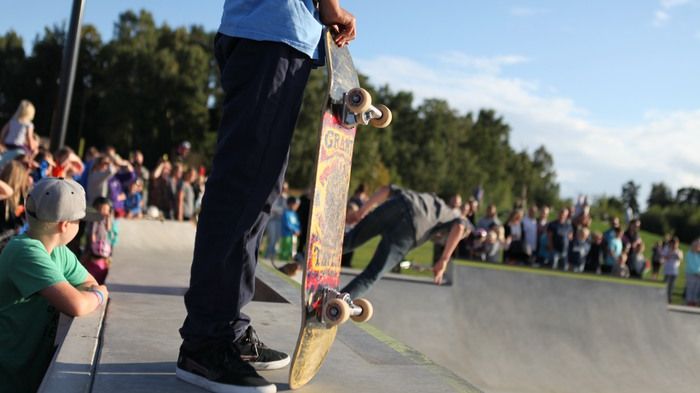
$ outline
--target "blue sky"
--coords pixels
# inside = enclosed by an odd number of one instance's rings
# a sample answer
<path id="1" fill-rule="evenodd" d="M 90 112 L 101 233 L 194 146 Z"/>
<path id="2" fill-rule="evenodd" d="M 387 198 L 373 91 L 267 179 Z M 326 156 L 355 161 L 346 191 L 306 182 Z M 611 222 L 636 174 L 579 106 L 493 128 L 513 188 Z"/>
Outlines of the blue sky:
<path id="1" fill-rule="evenodd" d="M 435 97 L 447 99 L 459 112 L 476 111 L 484 106 L 497 110 L 513 128 L 511 140 L 515 148 L 533 150 L 542 143 L 553 153 L 563 196 L 574 196 L 579 193 L 618 195 L 623 182 L 633 179 L 643 185 L 641 196 L 645 200 L 651 183 L 664 181 L 674 187 L 700 185 L 700 0 L 536 1 L 473 1 L 459 0 L 427 2 L 411 0 L 341 1 L 358 19 L 358 39 L 350 46 L 359 69 L 376 84 L 388 84 L 395 90 L 411 90 L 417 99 Z M 180 0 L 87 0 L 84 22 L 95 24 L 106 39 L 110 37 L 116 16 L 125 9 L 149 9 L 159 22 L 167 21 L 171 25 L 199 24 L 213 30 L 218 26 L 223 0 L 184 1 Z M 8 7 L 9 0 L 3 0 L 0 33 L 13 28 L 25 38 L 27 46 L 46 25 L 68 21 L 71 0 L 27 0 L 24 7 Z"/>

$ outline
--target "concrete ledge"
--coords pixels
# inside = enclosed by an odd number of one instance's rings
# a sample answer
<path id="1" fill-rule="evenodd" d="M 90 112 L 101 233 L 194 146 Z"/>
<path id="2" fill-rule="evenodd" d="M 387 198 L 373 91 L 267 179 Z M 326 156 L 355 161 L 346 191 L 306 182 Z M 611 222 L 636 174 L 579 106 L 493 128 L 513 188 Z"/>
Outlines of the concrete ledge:
<path id="1" fill-rule="evenodd" d="M 65 335 L 54 356 L 37 393 L 91 392 L 91 390 L 99 347 L 100 336 L 107 307 L 102 305 L 100 308 L 86 316 L 71 319 L 62 315 L 62 321 L 69 321 Z M 63 336 L 59 330 L 58 337 Z M 61 324 L 65 326 L 65 322 Z"/>
<path id="2" fill-rule="evenodd" d="M 700 307 L 693 307 L 678 305 L 668 305 L 667 308 L 669 311 L 674 312 L 689 314 L 692 314 L 697 316 L 700 317 Z"/>

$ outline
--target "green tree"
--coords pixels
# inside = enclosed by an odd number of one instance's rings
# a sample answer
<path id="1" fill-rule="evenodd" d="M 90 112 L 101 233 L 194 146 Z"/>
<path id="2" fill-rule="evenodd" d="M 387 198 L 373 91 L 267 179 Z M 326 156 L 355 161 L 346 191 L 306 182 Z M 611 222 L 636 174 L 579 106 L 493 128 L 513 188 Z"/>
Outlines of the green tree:
<path id="1" fill-rule="evenodd" d="M 123 151 L 138 148 L 143 149 L 146 156 L 153 160 L 176 143 L 186 139 L 192 141 L 196 147 L 209 129 L 209 108 L 207 103 L 212 92 L 210 82 L 212 70 L 211 51 L 203 41 L 207 39 L 200 27 L 171 29 L 167 24 L 157 28 L 150 13 L 143 11 L 137 14 L 130 11 L 121 14 L 115 28 L 115 39 L 107 44 L 100 53 L 100 63 L 102 67 L 98 80 L 100 99 L 93 115 L 92 133 L 88 143 L 99 145 L 111 144 Z"/>
<path id="2" fill-rule="evenodd" d="M 682 206 L 700 207 L 700 189 L 695 188 L 691 187 L 685 187 L 679 189 L 676 194 L 675 203 Z"/>
<path id="3" fill-rule="evenodd" d="M 22 89 L 22 85 L 17 80 L 18 77 L 22 78 L 24 75 L 24 65 L 26 61 L 26 55 L 24 50 L 22 38 L 13 31 L 10 31 L 0 37 L 0 121 L 4 124 L 14 113 L 20 100 L 25 97 L 25 93 Z"/>
<path id="4" fill-rule="evenodd" d="M 639 192 L 640 186 L 631 180 L 626 183 L 622 186 L 621 200 L 624 205 L 632 210 L 634 214 L 639 214 L 639 205 L 637 200 Z"/>
<path id="5" fill-rule="evenodd" d="M 653 183 L 651 189 L 649 196 L 647 200 L 648 206 L 656 206 L 665 207 L 670 205 L 674 202 L 671 190 L 665 183 L 662 182 L 658 183 Z"/>

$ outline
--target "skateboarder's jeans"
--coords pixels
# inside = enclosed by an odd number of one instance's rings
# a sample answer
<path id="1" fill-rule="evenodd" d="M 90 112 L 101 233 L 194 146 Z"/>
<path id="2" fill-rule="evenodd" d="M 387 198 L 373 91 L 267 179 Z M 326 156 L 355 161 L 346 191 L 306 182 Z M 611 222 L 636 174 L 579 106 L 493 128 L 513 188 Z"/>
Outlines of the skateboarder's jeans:
<path id="1" fill-rule="evenodd" d="M 258 251 L 263 231 L 269 218 L 270 206 L 280 193 L 288 158 L 289 147 L 311 67 L 311 61 L 307 56 L 282 43 L 254 41 L 218 35 L 215 42 L 215 53 L 221 72 L 221 81 L 225 95 L 216 151 L 210 176 L 207 182 L 197 229 L 189 290 L 185 296 L 187 317 L 180 331 L 182 338 L 192 342 L 240 338 L 251 320 L 239 310 L 253 298 Z"/>
<path id="2" fill-rule="evenodd" d="M 349 232 L 345 236 L 343 249 L 344 253 L 352 251 L 377 235 L 381 235 L 381 240 L 368 266 L 344 288 L 340 292 L 348 292 L 352 298 L 360 297 L 369 290 L 373 283 L 402 260 L 405 256 L 415 245 L 415 235 L 411 218 L 410 208 L 402 197 L 395 197 L 390 199 L 370 213 Z"/>

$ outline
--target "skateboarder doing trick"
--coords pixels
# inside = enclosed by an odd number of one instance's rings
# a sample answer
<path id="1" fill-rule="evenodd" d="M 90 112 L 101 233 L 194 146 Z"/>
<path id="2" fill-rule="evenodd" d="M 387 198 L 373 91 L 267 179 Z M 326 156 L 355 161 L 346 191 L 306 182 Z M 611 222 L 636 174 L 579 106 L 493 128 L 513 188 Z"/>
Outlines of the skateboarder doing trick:
<path id="1" fill-rule="evenodd" d="M 355 38 L 355 17 L 339 6 L 339 0 L 320 0 L 318 13 L 312 0 L 225 0 L 221 24 L 215 42 L 215 54 L 221 73 L 221 82 L 225 95 L 212 171 L 207 183 L 197 230 L 189 289 L 185 296 L 187 316 L 180 331 L 183 340 L 178 359 L 176 373 L 178 378 L 212 391 L 223 392 L 275 392 L 277 388 L 254 370 L 281 368 L 289 363 L 289 355 L 270 349 L 261 343 L 250 324 L 250 318 L 240 311 L 253 297 L 259 243 L 268 219 L 271 205 L 280 193 L 288 158 L 288 152 L 306 84 L 313 65 L 322 63 L 317 50 L 324 24 L 334 31 L 335 43 L 342 47 Z"/>
<path id="2" fill-rule="evenodd" d="M 443 282 L 443 276 L 453 253 L 460 240 L 468 236 L 472 228 L 467 219 L 454 212 L 445 202 L 434 194 L 414 192 L 392 185 L 380 188 L 355 214 L 348 217 L 350 223 L 358 222 L 356 226 L 345 235 L 343 253 L 351 252 L 375 236 L 382 235 L 381 240 L 371 260 L 365 270 L 352 280 L 341 292 L 348 292 L 352 298 L 359 297 L 370 289 L 374 282 L 403 259 L 410 250 L 419 246 L 429 240 L 446 236 L 444 251 L 433 267 L 434 281 L 438 285 Z"/>

